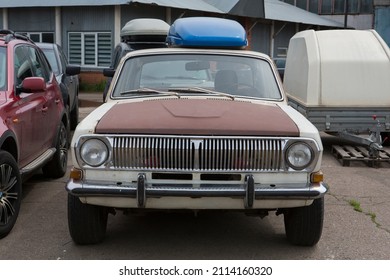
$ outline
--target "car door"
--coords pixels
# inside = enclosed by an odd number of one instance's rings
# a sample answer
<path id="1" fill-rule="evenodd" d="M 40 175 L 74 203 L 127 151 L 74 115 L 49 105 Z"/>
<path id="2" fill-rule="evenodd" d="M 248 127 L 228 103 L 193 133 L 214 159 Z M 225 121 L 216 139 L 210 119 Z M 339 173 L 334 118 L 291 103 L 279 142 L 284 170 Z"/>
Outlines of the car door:
<path id="1" fill-rule="evenodd" d="M 42 153 L 42 144 L 45 140 L 46 112 L 46 100 L 44 92 L 36 92 L 32 93 L 25 91 L 22 87 L 22 83 L 26 78 L 35 76 L 28 45 L 19 45 L 15 47 L 14 54 L 14 71 L 15 99 L 16 101 L 13 105 L 13 128 L 18 136 L 20 155 L 19 161 L 21 166 L 24 166 L 33 160 Z"/>
<path id="2" fill-rule="evenodd" d="M 45 150 L 49 148 L 53 147 L 54 140 L 57 133 L 57 127 L 59 123 L 59 117 L 58 104 L 63 99 L 59 93 L 59 88 L 56 80 L 54 75 L 51 71 L 47 61 L 44 57 L 44 55 L 38 47 L 29 46 L 29 53 L 33 68 L 34 76 L 43 78 L 46 83 L 46 89 L 39 93 L 43 96 L 45 101 L 44 106 L 42 110 L 42 114 L 44 126 L 41 130 L 44 134 L 42 138 L 41 149 Z"/>
<path id="3" fill-rule="evenodd" d="M 59 60 L 60 62 L 61 71 L 62 75 L 62 82 L 68 90 L 70 102 L 69 101 L 70 107 L 70 111 L 73 110 L 76 99 L 77 92 L 78 76 L 76 75 L 69 75 L 66 70 L 68 65 L 66 57 L 61 48 L 61 47 L 57 46 Z"/>

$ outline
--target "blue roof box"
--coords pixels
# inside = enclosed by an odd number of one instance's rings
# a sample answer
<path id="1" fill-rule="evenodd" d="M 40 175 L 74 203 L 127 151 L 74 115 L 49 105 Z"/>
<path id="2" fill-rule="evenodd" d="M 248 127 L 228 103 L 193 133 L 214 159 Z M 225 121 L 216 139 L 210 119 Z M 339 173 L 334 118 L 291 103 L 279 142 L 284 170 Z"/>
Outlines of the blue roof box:
<path id="1" fill-rule="evenodd" d="M 222 18 L 202 17 L 190 17 L 188 18 L 181 18 L 176 20 L 172 25 L 169 30 L 167 38 L 167 42 L 169 46 L 184 47 L 203 47 L 226 48 L 243 48 L 247 46 L 247 40 L 246 33 L 243 27 L 237 21 Z"/>

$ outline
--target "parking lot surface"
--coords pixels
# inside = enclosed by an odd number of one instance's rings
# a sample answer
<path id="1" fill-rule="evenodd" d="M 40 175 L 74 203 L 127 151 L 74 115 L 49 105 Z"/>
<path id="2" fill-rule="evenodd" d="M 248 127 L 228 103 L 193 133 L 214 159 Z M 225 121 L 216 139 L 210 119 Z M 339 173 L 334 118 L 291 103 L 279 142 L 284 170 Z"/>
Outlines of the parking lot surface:
<path id="1" fill-rule="evenodd" d="M 179 214 L 169 213 L 140 216 L 118 214 L 109 216 L 107 237 L 103 243 L 91 246 L 79 246 L 74 244 L 68 232 L 67 217 L 67 194 L 65 189 L 68 173 L 62 178 L 51 182 L 38 173 L 24 184 L 22 205 L 17 223 L 10 235 L 0 241 L 0 259 L 22 260 L 85 259 L 140 259 L 150 260 L 181 259 L 185 260 L 198 259 L 319 260 L 370 260 L 374 259 L 390 260 L 390 163 L 384 163 L 378 168 L 368 167 L 364 162 L 354 162 L 348 167 L 343 167 L 331 152 L 332 145 L 342 145 L 346 143 L 336 137 L 323 134 L 322 138 L 325 149 L 322 163 L 325 180 L 331 188 L 325 199 L 325 222 L 321 240 L 315 247 L 299 247 L 290 245 L 285 238 L 283 217 L 272 214 L 264 218 L 250 217 L 240 213 L 202 212 L 197 216 L 189 213 Z M 101 94 L 81 94 L 80 118 L 85 117 L 101 100 Z M 71 162 L 69 158 L 68 171 Z"/>

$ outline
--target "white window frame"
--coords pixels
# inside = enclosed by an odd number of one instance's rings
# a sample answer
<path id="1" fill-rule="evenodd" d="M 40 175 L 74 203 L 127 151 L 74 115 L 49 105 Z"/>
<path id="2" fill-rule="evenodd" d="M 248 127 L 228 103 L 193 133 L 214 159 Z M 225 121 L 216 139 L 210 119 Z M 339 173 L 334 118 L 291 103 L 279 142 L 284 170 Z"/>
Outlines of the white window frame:
<path id="1" fill-rule="evenodd" d="M 112 33 L 110 32 L 73 32 L 73 31 L 68 33 L 68 55 L 69 61 L 72 61 L 71 50 L 71 43 L 70 38 L 72 34 L 76 34 L 80 35 L 81 39 L 80 41 L 81 57 L 81 61 L 80 65 L 84 67 L 106 68 L 106 67 L 110 65 L 111 61 L 111 55 L 110 57 L 110 61 L 103 65 L 99 65 L 99 50 L 98 52 L 99 46 L 99 35 L 102 34 L 109 34 L 110 36 L 110 50 L 109 50 L 111 53 Z M 93 35 L 94 37 L 95 42 L 94 47 L 94 59 L 95 63 L 93 64 L 87 64 L 85 60 L 86 59 L 85 38 L 86 36 L 90 36 Z"/>

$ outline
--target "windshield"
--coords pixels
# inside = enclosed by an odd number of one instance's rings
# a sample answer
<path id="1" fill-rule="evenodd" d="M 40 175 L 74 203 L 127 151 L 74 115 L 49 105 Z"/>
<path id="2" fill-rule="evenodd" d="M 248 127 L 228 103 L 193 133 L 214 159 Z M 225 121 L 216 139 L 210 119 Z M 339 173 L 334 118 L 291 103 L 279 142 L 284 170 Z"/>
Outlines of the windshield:
<path id="1" fill-rule="evenodd" d="M 43 51 L 45 55 L 48 60 L 54 74 L 57 76 L 59 75 L 59 71 L 58 62 L 55 53 L 53 49 L 43 49 Z"/>
<path id="2" fill-rule="evenodd" d="M 134 96 L 138 96 L 146 93 L 153 94 L 158 94 L 158 91 L 165 93 L 171 91 L 175 91 L 181 94 L 219 94 L 221 93 L 233 96 L 240 96 L 253 98 L 272 99 L 281 99 L 281 94 L 270 64 L 265 60 L 257 58 L 251 57 L 227 55 L 187 54 L 167 54 L 165 55 L 154 55 L 129 58 L 125 63 L 121 71 L 112 96 L 127 98 Z"/>
<path id="3" fill-rule="evenodd" d="M 6 58 L 6 50 L 4 47 L 0 47 L 0 90 L 6 90 L 7 85 L 6 80 L 7 82 L 6 67 L 7 63 Z"/>

